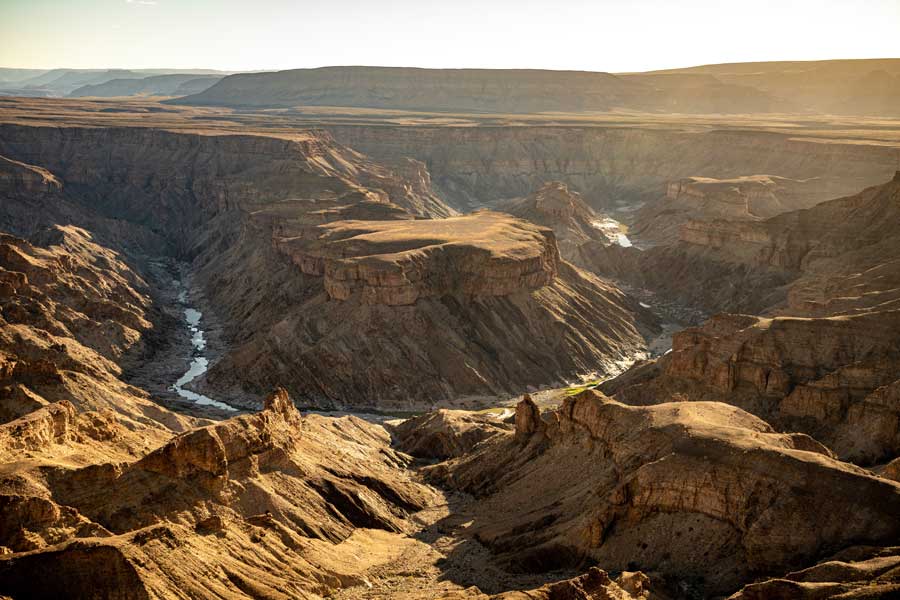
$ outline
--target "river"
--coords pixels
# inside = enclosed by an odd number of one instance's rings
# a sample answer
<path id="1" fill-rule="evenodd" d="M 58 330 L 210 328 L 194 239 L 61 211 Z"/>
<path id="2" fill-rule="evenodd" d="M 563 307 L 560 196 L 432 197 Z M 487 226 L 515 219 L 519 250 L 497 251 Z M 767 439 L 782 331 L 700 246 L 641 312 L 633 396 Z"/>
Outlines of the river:
<path id="1" fill-rule="evenodd" d="M 202 312 L 188 305 L 187 291 L 182 289 L 177 296 L 178 304 L 183 308 L 184 322 L 191 340 L 192 350 L 192 359 L 188 369 L 171 387 L 178 395 L 199 405 L 212 406 L 219 409 L 235 413 L 237 409 L 225 403 L 213 399 L 188 389 L 184 387 L 206 372 L 209 366 L 209 360 L 205 355 L 207 345 L 204 333 L 200 325 L 202 320 Z M 181 282 L 176 282 L 177 287 L 181 288 Z"/>

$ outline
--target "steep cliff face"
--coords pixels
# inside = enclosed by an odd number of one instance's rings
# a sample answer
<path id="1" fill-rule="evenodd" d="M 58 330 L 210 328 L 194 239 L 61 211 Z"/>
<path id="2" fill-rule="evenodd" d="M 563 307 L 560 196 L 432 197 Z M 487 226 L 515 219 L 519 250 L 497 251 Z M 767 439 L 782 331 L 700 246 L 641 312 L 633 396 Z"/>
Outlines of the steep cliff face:
<path id="1" fill-rule="evenodd" d="M 706 596 L 725 593 L 762 574 L 783 571 L 787 565 L 802 567 L 818 557 L 857 543 L 883 544 L 896 537 L 900 525 L 890 515 L 900 509 L 900 486 L 833 459 L 822 445 L 801 434 L 778 434 L 762 421 L 734 407 L 717 403 L 671 403 L 648 407 L 628 407 L 589 390 L 544 416 L 540 427 L 527 426 L 533 421 L 517 419 L 517 433 L 496 434 L 467 455 L 429 468 L 431 478 L 446 485 L 478 495 L 478 506 L 468 533 L 505 558 L 512 567 L 528 570 L 548 570 L 589 558 L 613 570 L 637 568 L 680 577 L 690 574 Z M 815 497 L 819 510 L 805 511 L 809 497 Z"/>
<path id="2" fill-rule="evenodd" d="M 690 221 L 730 220 L 735 221 L 758 221 L 786 212 L 810 207 L 828 198 L 818 195 L 820 184 L 815 180 L 798 180 L 766 175 L 756 175 L 727 179 L 717 179 L 705 177 L 690 177 L 668 183 L 664 197 L 657 201 L 652 201 L 638 211 L 631 224 L 630 233 L 642 241 L 656 244 L 677 242 L 683 225 Z"/>
<path id="3" fill-rule="evenodd" d="M 809 209 L 789 212 L 763 221 L 692 221 L 683 225 L 679 243 L 655 247 L 643 252 L 632 250 L 616 256 L 599 255 L 594 262 L 595 270 L 656 291 L 669 298 L 713 312 L 721 311 L 796 315 L 817 317 L 891 309 L 900 301 L 900 270 L 898 233 L 894 225 L 900 218 L 900 177 L 895 176 L 893 180 L 853 195 L 821 203 Z"/>
<path id="4" fill-rule="evenodd" d="M 892 310 L 850 316 L 813 319 L 781 317 L 770 319 L 740 315 L 718 315 L 700 327 L 687 329 L 674 335 L 672 352 L 650 364 L 604 384 L 604 391 L 629 404 L 651 404 L 680 400 L 716 400 L 739 406 L 788 431 L 804 431 L 829 446 L 843 459 L 869 464 L 884 462 L 900 455 L 900 404 L 897 397 L 899 360 L 897 341 L 900 331 L 900 312 Z"/>
<path id="5" fill-rule="evenodd" d="M 823 200 L 852 193 L 888 179 L 896 169 L 898 150 L 887 146 L 818 142 L 800 139 L 783 134 L 746 131 L 711 130 L 707 131 L 612 127 L 497 126 L 463 127 L 326 125 L 337 140 L 384 162 L 411 157 L 426 163 L 440 196 L 453 206 L 467 210 L 498 199 L 524 197 L 548 181 L 561 181 L 582 195 L 593 208 L 635 207 L 639 202 L 659 200 L 669 182 L 692 176 L 727 179 L 758 173 L 801 180 L 810 179 L 808 192 Z"/>
<path id="6" fill-rule="evenodd" d="M 253 135 L 212 135 L 173 133 L 158 129 L 133 128 L 39 128 L 4 125 L 0 128 L 0 154 L 28 164 L 39 165 L 54 174 L 84 203 L 105 216 L 127 220 L 174 239 L 188 242 L 205 221 L 228 211 L 251 210 L 257 205 L 324 191 L 338 196 L 367 187 L 384 201 L 390 201 L 419 216 L 445 216 L 451 213 L 427 187 L 427 180 L 407 181 L 387 168 L 335 142 L 324 132 L 299 132 L 288 139 Z"/>
<path id="7" fill-rule="evenodd" d="M 655 318 L 616 288 L 560 260 L 551 232 L 498 213 L 481 213 L 438 222 L 337 220 L 321 226 L 281 220 L 273 227 L 270 215 L 250 221 L 245 228 L 222 234 L 202 255 L 199 276 L 207 289 L 217 289 L 215 305 L 237 347 L 211 369 L 206 381 L 219 392 L 244 403 L 247 394 L 279 382 L 304 402 L 314 405 L 417 409 L 439 403 L 466 402 L 525 391 L 531 386 L 545 386 L 597 372 L 616 372 L 645 349 L 643 334 L 655 330 Z"/>
<path id="8" fill-rule="evenodd" d="M 29 241 L 0 233 L 0 397 L 4 406 L 5 420 L 15 419 L 57 401 L 65 400 L 81 411 L 114 411 L 139 436 L 143 435 L 148 441 L 166 434 L 169 429 L 182 430 L 187 421 L 163 410 L 144 393 L 121 382 L 122 364 L 128 357 L 143 354 L 154 317 L 147 284 L 113 252 L 94 243 L 87 232 L 78 228 L 57 226 L 40 232 Z"/>
<path id="9" fill-rule="evenodd" d="M 305 274 L 322 277 L 326 293 L 331 299 L 346 300 L 358 293 L 367 304 L 411 305 L 420 299 L 438 297 L 454 293 L 466 296 L 506 296 L 521 291 L 528 292 L 551 284 L 559 272 L 559 254 L 551 232 L 497 213 L 483 212 L 472 215 L 436 220 L 339 221 L 320 226 L 316 240 L 311 242 L 306 235 L 294 236 L 283 230 L 274 243 Z"/>

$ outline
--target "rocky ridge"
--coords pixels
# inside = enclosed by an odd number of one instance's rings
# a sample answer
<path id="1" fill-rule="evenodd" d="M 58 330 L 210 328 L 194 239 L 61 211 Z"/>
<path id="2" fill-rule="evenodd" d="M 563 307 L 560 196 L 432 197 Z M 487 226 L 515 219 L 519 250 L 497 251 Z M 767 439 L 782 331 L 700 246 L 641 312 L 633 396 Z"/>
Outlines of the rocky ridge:
<path id="1" fill-rule="evenodd" d="M 389 560 L 391 538 L 408 527 L 408 516 L 437 500 L 434 492 L 403 475 L 404 457 L 389 450 L 384 430 L 353 418 L 301 417 L 284 391 L 268 397 L 263 411 L 189 431 L 135 461 L 99 464 L 78 468 L 44 466 L 45 477 L 24 487 L 14 479 L 2 480 L 5 520 L 0 531 L 7 554 L 0 558 L 0 594 L 38 596 L 127 593 L 134 597 L 166 597 L 178 592 L 200 598 L 235 597 L 249 593 L 271 597 L 319 598 L 338 588 L 361 583 L 359 562 L 350 557 L 365 547 L 370 561 Z M 54 577 L 36 577 L 53 563 Z"/>
<path id="2" fill-rule="evenodd" d="M 630 233 L 644 242 L 661 243 L 672 243 L 679 239 L 682 226 L 689 221 L 729 220 L 734 221 L 757 221 L 773 217 L 782 213 L 810 207 L 826 198 L 817 194 L 817 180 L 799 180 L 767 175 L 757 175 L 725 179 L 702 177 L 690 177 L 668 183 L 664 197 L 658 201 L 648 203 L 637 212 L 631 224 Z"/>
<path id="3" fill-rule="evenodd" d="M 788 565 L 801 567 L 818 558 L 858 543 L 885 544 L 896 538 L 898 522 L 889 515 L 899 510 L 900 486 L 835 459 L 825 447 L 803 434 L 779 434 L 763 421 L 735 407 L 719 403 L 670 403 L 647 407 L 628 407 L 591 390 L 566 400 L 560 408 L 542 417 L 524 402 L 517 411 L 516 432 L 496 435 L 476 447 L 472 453 L 428 468 L 430 478 L 444 485 L 474 494 L 479 501 L 469 534 L 506 560 L 512 569 L 550 570 L 589 559 L 609 569 L 627 570 L 638 555 L 641 567 L 657 577 L 690 578 L 703 594 L 727 593 L 753 577 L 782 571 Z M 808 495 L 815 496 L 820 509 L 812 513 L 805 510 Z M 577 478 L 569 476 L 573 469 L 582 475 Z"/>
<path id="4" fill-rule="evenodd" d="M 682 400 L 714 400 L 736 405 L 767 420 L 783 431 L 804 431 L 832 448 L 842 459 L 869 465 L 885 462 L 900 455 L 900 417 L 897 340 L 900 335 L 900 313 L 894 310 L 843 317 L 808 319 L 785 317 L 766 318 L 743 315 L 717 315 L 699 327 L 675 333 L 672 352 L 601 385 L 605 392 L 626 403 L 643 405 Z"/>

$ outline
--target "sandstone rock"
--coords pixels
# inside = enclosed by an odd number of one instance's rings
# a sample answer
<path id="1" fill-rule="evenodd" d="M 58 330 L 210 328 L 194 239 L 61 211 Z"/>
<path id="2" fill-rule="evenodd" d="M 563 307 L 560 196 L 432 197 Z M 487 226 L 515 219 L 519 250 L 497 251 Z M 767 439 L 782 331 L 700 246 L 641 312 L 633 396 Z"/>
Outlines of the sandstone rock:
<path id="1" fill-rule="evenodd" d="M 690 177 L 668 182 L 664 197 L 641 208 L 630 228 L 630 234 L 644 242 L 661 243 L 673 243 L 679 240 L 682 225 L 690 222 L 701 223 L 720 219 L 732 221 L 756 221 L 773 217 L 784 212 L 808 208 L 828 198 L 820 195 L 820 182 L 816 179 L 800 180 L 768 175 L 753 175 L 727 179 L 718 179 L 707 177 Z M 693 229 L 685 229 L 683 240 L 688 241 Z"/>
<path id="2" fill-rule="evenodd" d="M 801 599 L 805 600 L 839 598 L 891 598 L 900 593 L 900 553 L 898 547 L 853 547 L 839 553 L 833 557 L 806 569 L 786 574 L 781 578 L 768 580 L 748 585 L 730 597 L 729 600 L 774 599 Z"/>
<path id="3" fill-rule="evenodd" d="M 548 443 L 523 452 L 511 433 L 496 437 L 479 446 L 472 454 L 428 468 L 432 479 L 479 496 L 473 524 L 468 532 L 521 571 L 549 570 L 591 559 L 610 569 L 657 571 L 670 576 L 700 578 L 706 594 L 725 593 L 761 574 L 772 573 L 788 565 L 803 566 L 821 555 L 859 542 L 882 543 L 897 535 L 898 522 L 890 516 L 900 502 L 900 486 L 818 452 L 797 449 L 796 436 L 775 433 L 766 423 L 732 406 L 708 402 L 672 403 L 646 407 L 627 407 L 590 390 L 565 401 L 546 431 Z M 818 508 L 813 514 L 805 509 L 809 497 L 815 497 Z"/>
<path id="4" fill-rule="evenodd" d="M 365 303 L 394 306 L 414 304 L 420 298 L 456 294 L 468 296 L 505 296 L 520 291 L 534 290 L 550 284 L 558 273 L 558 252 L 551 232 L 496 213 L 484 213 L 439 220 L 341 221 L 322 226 L 315 244 L 298 238 L 276 239 L 276 247 L 290 257 L 303 273 L 324 277 L 324 288 L 331 299 L 346 300 L 358 292 Z"/>
<path id="5" fill-rule="evenodd" d="M 898 233 L 892 225 L 900 219 L 900 183 L 891 181 L 849 196 L 820 203 L 809 209 L 789 212 L 761 221 L 718 220 L 688 222 L 682 229 L 680 243 L 636 254 L 633 271 L 625 279 L 674 299 L 712 311 L 769 312 L 812 317 L 853 314 L 865 311 L 890 309 L 900 303 L 900 271 L 897 266 Z M 606 272 L 601 263 L 597 272 Z"/>
<path id="6" fill-rule="evenodd" d="M 737 405 L 788 431 L 802 431 L 825 443 L 844 459 L 870 465 L 900 455 L 900 406 L 898 402 L 896 341 L 900 327 L 900 314 L 893 310 L 842 317 L 807 319 L 786 317 L 766 318 L 743 315 L 718 315 L 700 327 L 687 329 L 674 335 L 672 352 L 657 360 L 653 372 L 640 379 L 630 375 L 603 383 L 602 390 L 629 404 L 649 404 L 679 400 L 715 400 Z"/>
<path id="7" fill-rule="evenodd" d="M 513 215 L 539 225 L 553 229 L 563 258 L 580 267 L 590 269 L 590 262 L 591 249 L 597 246 L 607 246 L 617 242 L 617 238 L 601 226 L 602 219 L 583 199 L 580 194 L 561 182 L 553 181 L 546 183 L 533 193 L 524 198 L 505 201 L 496 204 L 496 209 Z"/>
<path id="8" fill-rule="evenodd" d="M 509 425 L 498 421 L 494 416 L 455 410 L 442 409 L 406 420 L 392 429 L 397 449 L 419 458 L 443 460 L 463 455 L 485 440 L 510 429 Z"/>
<path id="9" fill-rule="evenodd" d="M 5 451 L 13 450 L 18 451 L 34 450 L 46 447 L 53 444 L 65 443 L 73 433 L 75 417 L 75 408 L 68 401 L 61 401 L 38 409 L 22 417 L 0 426 L 0 446 Z"/>
<path id="10" fill-rule="evenodd" d="M 446 202 L 466 211 L 482 207 L 489 201 L 527 196 L 548 181 L 559 181 L 581 194 L 586 202 L 595 209 L 632 208 L 660 199 L 670 182 L 697 175 L 726 180 L 750 173 L 762 173 L 798 180 L 809 180 L 809 192 L 822 199 L 836 198 L 888 180 L 897 168 L 894 149 L 866 143 L 847 145 L 824 144 L 799 138 L 795 132 L 781 133 L 715 128 L 709 131 L 686 130 L 663 127 L 627 127 L 572 123 L 556 126 L 545 123 L 490 127 L 452 126 L 409 126 L 388 122 L 376 126 L 342 122 L 323 125 L 341 142 L 384 162 L 411 156 L 428 164 L 434 185 Z"/>
<path id="11" fill-rule="evenodd" d="M 529 441 L 533 436 L 542 434 L 547 426 L 542 419 L 540 410 L 533 401 L 530 396 L 526 394 L 516 407 L 515 416 L 515 435 L 517 440 L 522 441 Z"/>
<path id="12" fill-rule="evenodd" d="M 43 165 L 73 189 L 65 205 L 113 236 L 113 226 L 101 217 L 112 214 L 138 231 L 152 230 L 165 238 L 168 251 L 196 257 L 197 283 L 207 290 L 225 339 L 234 345 L 208 372 L 205 382 L 220 398 L 256 406 L 255 396 L 281 385 L 311 404 L 326 407 L 365 405 L 408 410 L 460 398 L 519 394 L 530 386 L 553 385 L 570 378 L 611 371 L 644 350 L 644 336 L 656 330 L 656 322 L 613 286 L 561 264 L 550 232 L 499 215 L 452 217 L 451 224 L 469 224 L 457 235 L 440 221 L 413 220 L 413 216 L 446 216 L 429 195 L 422 165 L 392 170 L 336 143 L 326 132 L 301 132 L 286 138 L 249 135 L 200 135 L 136 128 L 37 128 L 2 125 L 0 153 Z M 17 227 L 25 227 L 24 201 L 18 201 Z M 260 298 L 270 298 L 289 309 L 278 312 Z M 415 174 L 416 181 L 405 181 L 405 172 Z"/>
<path id="13" fill-rule="evenodd" d="M 378 545 L 341 547 L 361 527 L 396 533 L 410 529 L 409 515 L 438 502 L 437 492 L 416 482 L 403 467 L 407 459 L 389 448 L 389 437 L 382 428 L 351 417 L 336 419 L 314 415 L 302 417 L 282 389 L 269 396 L 265 410 L 189 431 L 142 458 L 119 465 L 96 465 L 80 468 L 44 466 L 45 478 L 28 485 L 10 478 L 0 482 L 0 543 L 13 551 L 0 558 L 0 594 L 53 595 L 68 587 L 68 594 L 140 597 L 164 597 L 180 593 L 203 599 L 240 594 L 249 589 L 264 597 L 322 597 L 345 585 L 358 584 L 359 552 L 382 552 Z M 46 573 L 50 564 L 58 565 L 40 584 L 33 581 L 37 573 Z"/>

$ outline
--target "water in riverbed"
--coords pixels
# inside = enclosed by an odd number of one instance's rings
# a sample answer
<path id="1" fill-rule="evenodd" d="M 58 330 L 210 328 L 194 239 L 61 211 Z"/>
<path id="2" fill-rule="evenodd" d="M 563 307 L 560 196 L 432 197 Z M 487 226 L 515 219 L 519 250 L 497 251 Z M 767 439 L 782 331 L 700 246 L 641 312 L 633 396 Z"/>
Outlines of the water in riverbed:
<path id="1" fill-rule="evenodd" d="M 184 307 L 185 322 L 190 333 L 193 350 L 193 356 L 188 370 L 174 384 L 171 389 L 180 396 L 201 405 L 206 405 L 229 411 L 237 410 L 222 402 L 217 401 L 206 396 L 192 391 L 183 387 L 208 371 L 209 361 L 203 354 L 206 349 L 206 342 L 203 331 L 200 327 L 202 316 L 201 312 L 191 307 Z M 187 301 L 187 292 L 183 290 L 178 293 L 178 304 L 185 305 Z"/>

